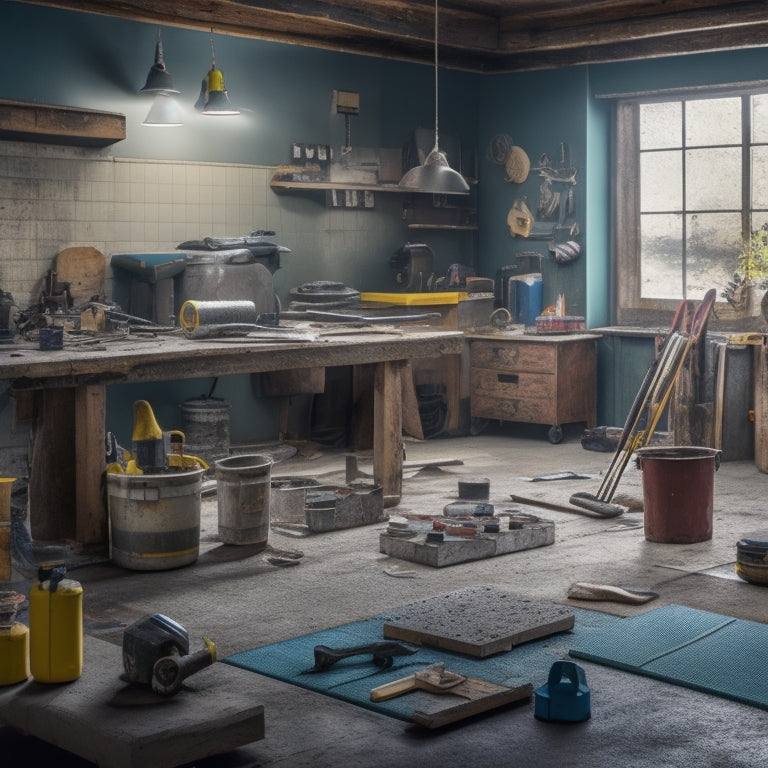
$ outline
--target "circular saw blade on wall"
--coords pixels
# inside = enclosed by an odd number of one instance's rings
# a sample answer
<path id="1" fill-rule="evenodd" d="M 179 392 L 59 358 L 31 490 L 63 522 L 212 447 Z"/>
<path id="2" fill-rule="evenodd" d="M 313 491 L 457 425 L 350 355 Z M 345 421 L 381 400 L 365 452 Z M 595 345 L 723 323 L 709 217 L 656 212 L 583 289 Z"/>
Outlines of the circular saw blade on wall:
<path id="1" fill-rule="evenodd" d="M 512 137 L 504 133 L 499 133 L 492 137 L 488 144 L 487 153 L 487 158 L 492 162 L 498 165 L 503 165 L 506 163 L 510 150 L 514 144 Z"/>

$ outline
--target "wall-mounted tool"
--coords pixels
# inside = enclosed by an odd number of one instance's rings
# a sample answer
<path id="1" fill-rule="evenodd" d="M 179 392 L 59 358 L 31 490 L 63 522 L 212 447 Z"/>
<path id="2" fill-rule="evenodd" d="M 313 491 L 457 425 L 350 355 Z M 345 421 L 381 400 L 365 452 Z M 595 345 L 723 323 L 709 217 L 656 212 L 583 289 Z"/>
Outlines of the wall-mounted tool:
<path id="1" fill-rule="evenodd" d="M 406 292 L 421 292 L 430 290 L 435 278 L 434 269 L 434 253 L 430 247 L 424 244 L 405 243 L 390 259 L 390 265 L 395 272 L 395 279 L 401 289 Z"/>
<path id="2" fill-rule="evenodd" d="M 345 118 L 345 143 L 340 150 L 342 155 L 349 153 L 352 149 L 351 142 L 351 126 L 350 115 L 359 115 L 360 111 L 360 98 L 359 93 L 334 90 L 332 93 L 332 111 L 339 114 L 343 114 Z"/>

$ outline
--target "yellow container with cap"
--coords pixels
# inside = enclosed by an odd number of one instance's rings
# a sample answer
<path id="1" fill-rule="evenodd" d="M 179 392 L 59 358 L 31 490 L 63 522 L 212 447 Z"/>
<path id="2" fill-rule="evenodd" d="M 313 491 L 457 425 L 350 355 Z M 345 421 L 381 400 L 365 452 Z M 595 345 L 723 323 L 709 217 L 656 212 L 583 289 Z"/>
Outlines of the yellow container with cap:
<path id="1" fill-rule="evenodd" d="M 36 681 L 46 683 L 70 682 L 80 677 L 83 663 L 83 589 L 79 582 L 66 578 L 66 569 L 62 563 L 44 564 L 39 568 L 38 577 L 30 590 L 29 603 L 30 671 Z"/>
<path id="2" fill-rule="evenodd" d="M 29 651 L 29 631 L 25 625 L 15 620 L 18 605 L 25 600 L 24 595 L 9 591 L 0 593 L 0 685 L 12 685 L 27 680 L 30 674 Z"/>

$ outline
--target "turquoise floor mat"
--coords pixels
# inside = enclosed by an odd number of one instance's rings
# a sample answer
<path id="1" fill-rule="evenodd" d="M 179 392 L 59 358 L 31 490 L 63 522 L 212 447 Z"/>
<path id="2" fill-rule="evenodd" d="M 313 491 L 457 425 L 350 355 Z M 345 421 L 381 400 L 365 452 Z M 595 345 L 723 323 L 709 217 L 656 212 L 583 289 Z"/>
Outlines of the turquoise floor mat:
<path id="1" fill-rule="evenodd" d="M 768 657 L 768 625 L 675 605 L 669 605 L 614 623 L 602 630 L 575 638 L 570 650 L 571 656 L 630 671 L 762 708 L 768 710 L 768 676 L 765 671 Z"/>
<path id="2" fill-rule="evenodd" d="M 342 660 L 323 672 L 302 674 L 314 664 L 314 646 L 325 645 L 335 648 L 355 647 L 383 640 L 383 626 L 393 615 L 382 614 L 360 621 L 242 652 L 222 659 L 226 663 L 318 692 L 409 722 L 415 710 L 429 712 L 446 707 L 448 694 L 437 696 L 417 691 L 383 702 L 370 702 L 370 692 L 372 688 L 410 675 L 432 664 L 443 662 L 447 670 L 508 687 L 531 683 L 535 689 L 547 682 L 550 667 L 555 661 L 567 658 L 570 646 L 625 620 L 590 610 L 574 609 L 575 620 L 573 629 L 515 647 L 510 651 L 483 659 L 443 651 L 423 646 L 412 656 L 395 657 L 392 668 L 383 671 L 375 666 L 370 655 L 350 657 Z"/>

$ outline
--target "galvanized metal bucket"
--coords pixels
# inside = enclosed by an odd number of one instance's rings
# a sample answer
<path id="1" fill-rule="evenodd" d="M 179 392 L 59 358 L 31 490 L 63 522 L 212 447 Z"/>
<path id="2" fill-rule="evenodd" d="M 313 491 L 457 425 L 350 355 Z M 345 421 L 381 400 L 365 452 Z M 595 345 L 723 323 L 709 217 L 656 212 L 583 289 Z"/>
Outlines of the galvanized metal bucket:
<path id="1" fill-rule="evenodd" d="M 257 545 L 266 548 L 268 538 L 270 518 L 270 483 L 272 458 L 265 454 L 248 454 L 229 457 L 216 462 L 215 469 L 217 486 L 219 539 L 225 544 L 248 545 Z"/>
<path id="2" fill-rule="evenodd" d="M 166 570 L 188 565 L 196 561 L 199 555 L 201 492 L 203 469 L 147 475 L 107 474 L 110 556 L 115 565 L 134 570 Z"/>

